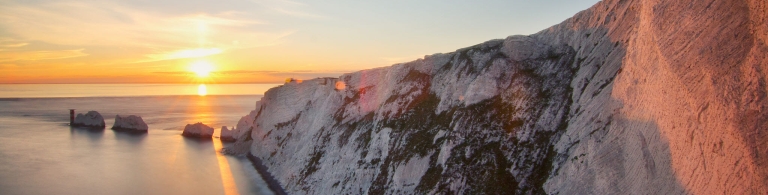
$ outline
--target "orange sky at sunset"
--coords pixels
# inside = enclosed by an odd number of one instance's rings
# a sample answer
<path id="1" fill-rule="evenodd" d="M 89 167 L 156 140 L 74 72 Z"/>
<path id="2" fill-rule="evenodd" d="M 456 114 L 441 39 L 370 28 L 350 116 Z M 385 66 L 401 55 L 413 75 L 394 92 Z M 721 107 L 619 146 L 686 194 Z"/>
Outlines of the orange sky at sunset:
<path id="1" fill-rule="evenodd" d="M 585 0 L 556 2 L 498 1 L 475 2 L 469 1 L 445 2 L 436 0 L 415 2 L 405 1 L 358 2 L 350 1 L 233 0 L 227 1 L 180 0 L 160 1 L 136 0 L 132 1 L 110 0 L 41 0 L 19 1 L 0 1 L 0 83 L 279 83 L 290 77 L 305 79 L 328 76 L 337 77 L 343 73 L 411 61 L 433 53 L 448 52 L 489 40 L 516 34 L 529 34 L 555 24 L 592 5 L 597 0 Z M 198 76 L 191 70 L 193 64 L 203 62 L 211 65 L 211 72 L 207 77 Z"/>

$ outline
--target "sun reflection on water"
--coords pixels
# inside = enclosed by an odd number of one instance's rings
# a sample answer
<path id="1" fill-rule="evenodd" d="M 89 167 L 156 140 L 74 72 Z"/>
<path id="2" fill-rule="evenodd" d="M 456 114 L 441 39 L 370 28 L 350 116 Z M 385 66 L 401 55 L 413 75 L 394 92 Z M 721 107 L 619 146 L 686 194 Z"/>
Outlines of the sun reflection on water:
<path id="1" fill-rule="evenodd" d="M 207 89 L 205 84 L 200 84 L 198 87 L 198 95 L 201 96 L 206 96 L 207 94 Z"/>
<path id="2" fill-rule="evenodd" d="M 211 113 L 215 112 L 212 107 L 214 106 L 212 101 L 213 99 L 205 97 L 207 94 L 207 89 L 205 84 L 199 84 L 198 89 L 198 93 L 199 97 L 192 98 L 192 104 L 187 110 L 188 114 L 195 117 L 190 123 L 201 122 L 209 126 L 216 127 L 212 125 L 216 122 Z M 237 188 L 230 165 L 226 156 L 219 152 L 223 148 L 223 144 L 218 137 L 213 137 L 213 145 L 217 160 L 223 189 L 224 189 L 224 194 L 229 195 L 236 195 L 240 194 Z M 213 135 L 218 135 L 220 134 L 219 130 L 214 130 L 218 132 Z"/>
<path id="3" fill-rule="evenodd" d="M 229 163 L 225 156 L 219 152 L 223 146 L 219 139 L 214 138 L 213 143 L 214 143 L 214 147 L 218 154 L 216 154 L 222 181 L 222 185 L 224 189 L 225 195 L 238 195 L 239 193 L 236 184 L 232 175 L 232 172 L 229 166 Z"/>

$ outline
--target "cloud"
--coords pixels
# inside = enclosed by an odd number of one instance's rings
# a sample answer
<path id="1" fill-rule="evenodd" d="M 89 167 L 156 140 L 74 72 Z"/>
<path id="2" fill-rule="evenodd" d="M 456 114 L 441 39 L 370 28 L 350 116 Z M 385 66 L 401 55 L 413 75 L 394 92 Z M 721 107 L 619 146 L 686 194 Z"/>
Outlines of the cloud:
<path id="1" fill-rule="evenodd" d="M 345 73 L 350 71 L 323 71 L 307 70 L 285 71 L 253 70 L 230 70 L 226 71 L 214 71 L 210 74 L 230 75 L 241 74 L 272 74 L 276 75 L 297 74 L 340 74 Z M 161 74 L 191 74 L 191 72 L 185 71 L 158 71 L 152 73 Z"/>
<path id="2" fill-rule="evenodd" d="M 139 62 L 148 62 L 166 60 L 178 59 L 191 58 L 196 58 L 214 55 L 219 54 L 223 52 L 223 50 L 218 48 L 199 48 L 195 49 L 185 49 L 166 53 L 152 54 L 145 55 L 150 59 L 138 61 Z"/>
<path id="3" fill-rule="evenodd" d="M 229 7 L 225 4 L 203 5 L 171 6 L 167 3 L 138 6 L 127 6 L 126 2 L 109 0 L 101 1 L 84 1 L 63 0 L 61 1 L 21 1 L 3 2 L 0 8 L 0 37 L 13 37 L 20 42 L 11 44 L 0 43 L 0 48 L 26 46 L 22 43 L 39 41 L 43 43 L 81 48 L 110 47 L 128 48 L 123 55 L 132 55 L 135 61 L 152 61 L 212 55 L 232 50 L 280 44 L 286 36 L 292 34 L 296 30 L 281 28 L 263 28 L 270 23 L 250 14 L 249 7 Z M 190 10 L 165 13 L 160 10 L 151 10 L 157 7 L 167 10 L 183 7 Z M 216 12 L 202 12 L 194 10 L 205 9 L 210 6 L 219 6 Z"/>
<path id="4" fill-rule="evenodd" d="M 310 6 L 304 3 L 287 0 L 252 0 L 256 3 L 278 13 L 289 16 L 298 18 L 311 19 L 323 19 L 327 18 L 327 16 L 316 14 L 309 12 L 304 9 Z"/>
<path id="5" fill-rule="evenodd" d="M 164 71 L 152 72 L 154 76 L 150 77 L 158 77 L 167 79 L 170 78 L 177 78 L 196 79 L 204 79 L 209 81 L 213 81 L 213 83 L 282 83 L 289 78 L 305 80 L 316 78 L 329 77 L 339 77 L 344 73 L 340 71 L 269 71 L 247 70 L 230 70 L 228 71 L 216 71 L 210 73 L 210 77 L 202 78 L 197 77 L 194 73 L 187 71 Z"/>
<path id="6" fill-rule="evenodd" d="M 300 11 L 284 9 L 285 8 L 271 8 L 271 9 L 280 13 L 294 17 L 300 18 L 319 19 L 327 18 L 327 17 L 320 15 Z"/>
<path id="7" fill-rule="evenodd" d="M 233 75 L 244 74 L 248 75 L 263 74 L 267 74 L 276 73 L 279 71 L 259 71 L 239 70 L 234 70 L 230 71 L 217 71 L 211 72 L 211 74 L 216 75 Z M 194 73 L 187 71 L 159 71 L 155 72 L 152 72 L 156 74 L 175 75 L 190 75 L 194 74 Z"/>
<path id="8" fill-rule="evenodd" d="M 284 78 L 293 77 L 305 79 L 320 77 L 337 77 L 343 74 L 352 71 L 311 71 L 307 70 L 291 71 L 266 71 L 244 70 L 231 70 L 227 71 L 215 71 L 210 73 L 211 75 L 222 76 L 229 76 L 236 75 L 245 76 L 252 75 L 267 76 Z M 156 71 L 158 72 L 153 72 L 154 74 L 173 75 L 193 75 L 194 73 L 187 71 Z"/>
<path id="9" fill-rule="evenodd" d="M 29 43 L 21 41 L 16 40 L 11 38 L 6 38 L 0 37 L 0 51 L 11 50 L 18 50 L 18 48 L 23 47 L 29 45 Z"/>
<path id="10" fill-rule="evenodd" d="M 269 74 L 278 73 L 278 71 L 257 71 L 239 70 L 235 70 L 231 71 L 221 71 L 213 72 L 213 74 L 224 75 L 250 75 L 265 74 Z"/>
<path id="11" fill-rule="evenodd" d="M 159 71 L 155 72 L 151 72 L 155 74 L 170 75 L 193 75 L 194 73 L 186 71 Z"/>
<path id="12" fill-rule="evenodd" d="M 12 48 L 21 47 L 28 45 L 30 43 L 0 43 L 0 47 Z"/>
<path id="13" fill-rule="evenodd" d="M 86 56 L 89 54 L 84 53 L 82 48 L 75 50 L 69 50 L 47 51 L 6 51 L 0 52 L 0 62 L 28 61 L 39 60 L 64 59 L 67 58 L 72 58 Z"/>

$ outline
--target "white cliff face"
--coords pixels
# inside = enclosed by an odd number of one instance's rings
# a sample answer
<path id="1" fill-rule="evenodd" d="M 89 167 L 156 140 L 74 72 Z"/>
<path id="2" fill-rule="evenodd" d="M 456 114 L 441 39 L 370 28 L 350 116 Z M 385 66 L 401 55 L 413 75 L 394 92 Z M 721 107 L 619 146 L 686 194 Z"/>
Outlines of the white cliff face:
<path id="1" fill-rule="evenodd" d="M 116 115 L 114 124 L 112 128 L 114 130 L 129 131 L 140 132 L 144 132 L 148 131 L 148 126 L 143 120 L 140 116 L 130 115 L 126 117 L 121 117 L 120 115 Z"/>
<path id="2" fill-rule="evenodd" d="M 199 123 L 191 124 L 187 124 L 184 129 L 182 133 L 183 136 L 192 137 L 206 138 L 210 138 L 213 136 L 214 130 L 214 129 L 202 123 L 198 122 Z"/>
<path id="3" fill-rule="evenodd" d="M 103 117 L 96 111 L 90 111 L 85 114 L 80 113 L 76 116 L 72 126 L 79 127 L 103 128 L 105 127 L 105 123 Z"/>
<path id="4" fill-rule="evenodd" d="M 564 128 L 572 70 L 569 65 L 575 55 L 574 51 L 562 45 L 538 45 L 539 49 L 532 52 L 539 58 L 516 61 L 507 60 L 503 44 L 516 41 L 537 43 L 529 37 L 511 37 L 506 40 L 496 40 L 449 54 L 438 54 L 410 63 L 344 75 L 340 78 L 326 78 L 286 84 L 268 91 L 248 118 L 256 121 L 237 129 L 249 129 L 253 142 L 250 152 L 255 156 L 263 159 L 272 174 L 281 181 L 288 193 L 334 194 L 357 193 L 444 193 L 455 192 L 500 193 L 520 191 L 540 191 L 544 180 L 534 180 L 548 173 L 544 166 L 531 166 L 545 163 L 557 130 Z M 345 83 L 345 88 L 336 87 L 339 82 Z"/>
<path id="5" fill-rule="evenodd" d="M 446 54 L 436 54 L 408 63 L 347 74 L 337 78 L 323 78 L 290 83 L 269 90 L 251 113 L 238 122 L 238 145 L 249 144 L 250 148 L 231 148 L 234 152 L 247 152 L 261 159 L 289 194 L 507 194 L 511 193 L 554 194 L 707 194 L 711 193 L 768 194 L 768 133 L 763 132 L 768 126 L 768 70 L 768 3 L 756 0 L 736 1 L 632 1 L 606 0 L 562 23 L 530 36 L 512 36 L 502 40 L 494 40 Z"/>

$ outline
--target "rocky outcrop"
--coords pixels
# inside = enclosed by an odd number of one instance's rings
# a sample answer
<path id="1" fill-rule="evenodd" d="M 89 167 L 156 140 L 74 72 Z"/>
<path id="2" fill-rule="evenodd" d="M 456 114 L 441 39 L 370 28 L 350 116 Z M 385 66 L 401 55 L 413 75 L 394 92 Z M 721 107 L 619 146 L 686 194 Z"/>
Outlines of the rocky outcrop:
<path id="1" fill-rule="evenodd" d="M 140 116 L 130 115 L 126 117 L 121 117 L 120 115 L 116 115 L 114 124 L 112 128 L 114 130 L 122 131 L 135 132 L 147 132 L 148 130 L 148 126 L 143 120 Z"/>
<path id="2" fill-rule="evenodd" d="M 257 113 L 255 109 L 247 115 L 242 117 L 241 118 L 236 126 L 237 131 L 233 132 L 233 138 L 235 138 L 235 142 L 231 145 L 222 149 L 222 152 L 226 154 L 240 156 L 247 156 L 254 139 L 252 137 L 253 124 L 253 120 Z M 261 161 L 258 162 L 261 163 Z"/>
<path id="3" fill-rule="evenodd" d="M 191 124 L 187 124 L 184 129 L 182 133 L 182 135 L 187 137 L 206 138 L 212 138 L 214 131 L 214 129 L 202 123 L 198 122 L 199 123 Z"/>
<path id="4" fill-rule="evenodd" d="M 98 128 L 102 129 L 105 128 L 105 124 L 104 119 L 97 111 L 90 111 L 85 114 L 79 113 L 78 113 L 72 125 L 70 126 L 77 127 Z"/>
<path id="5" fill-rule="evenodd" d="M 259 158 L 289 194 L 509 194 L 768 194 L 768 111 L 768 43 L 768 2 L 755 0 L 724 1 L 605 0 L 558 25 L 529 36 L 512 36 L 502 40 L 494 40 L 446 54 L 434 54 L 412 62 L 347 74 L 337 78 L 325 78 L 293 82 L 269 90 L 251 113 L 242 119 L 237 128 L 244 132 L 236 138 L 248 138 L 250 149 L 231 149 L 236 153 L 247 153 Z"/>
<path id="6" fill-rule="evenodd" d="M 235 137 L 234 139 L 235 129 L 230 130 L 226 127 L 228 126 L 222 126 L 221 130 L 220 131 L 220 140 L 226 142 L 232 142 L 236 141 Z"/>

